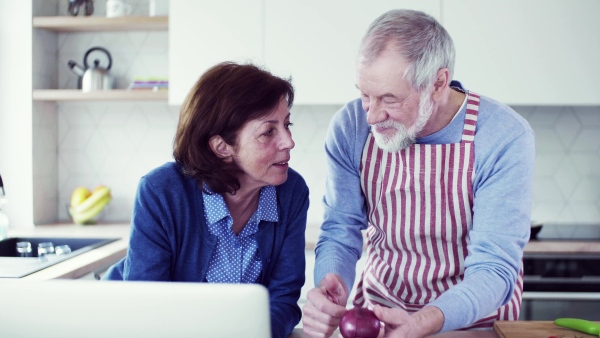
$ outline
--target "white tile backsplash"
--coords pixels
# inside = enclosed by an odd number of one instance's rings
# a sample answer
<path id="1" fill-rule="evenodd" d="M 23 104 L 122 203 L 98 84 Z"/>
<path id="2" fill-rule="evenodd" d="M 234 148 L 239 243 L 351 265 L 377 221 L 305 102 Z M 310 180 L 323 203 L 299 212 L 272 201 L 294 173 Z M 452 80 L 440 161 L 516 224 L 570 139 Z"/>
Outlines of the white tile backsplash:
<path id="1" fill-rule="evenodd" d="M 72 189 L 81 185 L 92 188 L 101 183 L 111 187 L 114 198 L 104 213 L 104 220 L 125 221 L 130 219 L 137 182 L 144 173 L 172 159 L 171 149 L 180 107 L 172 107 L 163 102 L 65 102 L 61 103 L 35 103 L 34 108 L 34 171 L 36 187 L 41 193 L 35 195 L 36 223 L 45 223 L 57 220 L 69 220 L 65 205 L 69 200 Z M 529 121 L 536 133 L 536 163 L 533 202 L 533 219 L 549 222 L 600 222 L 600 107 L 516 106 L 516 110 Z M 107 47 L 113 58 L 112 75 L 117 79 L 116 88 L 126 88 L 133 77 L 168 77 L 168 32 L 127 32 L 63 33 L 55 34 L 37 31 L 33 34 L 48 34 L 34 50 L 37 55 L 35 59 L 45 61 L 34 64 L 35 88 L 77 88 L 77 76 L 67 68 L 67 61 L 72 59 L 83 65 L 83 55 L 91 46 Z M 296 146 L 292 153 L 290 165 L 302 174 L 310 187 L 310 199 L 308 240 L 316 240 L 323 212 L 321 202 L 325 186 L 325 158 L 323 143 L 329 121 L 341 105 L 316 105 L 312 106 L 295 106 L 292 110 L 292 131 Z M 127 1 L 134 6 L 134 14 L 147 15 L 147 0 Z M 104 15 L 105 1 L 95 1 L 95 15 Z M 66 0 L 56 4 L 58 13 L 66 14 Z M 52 6 L 46 6 L 45 15 L 52 15 Z"/>

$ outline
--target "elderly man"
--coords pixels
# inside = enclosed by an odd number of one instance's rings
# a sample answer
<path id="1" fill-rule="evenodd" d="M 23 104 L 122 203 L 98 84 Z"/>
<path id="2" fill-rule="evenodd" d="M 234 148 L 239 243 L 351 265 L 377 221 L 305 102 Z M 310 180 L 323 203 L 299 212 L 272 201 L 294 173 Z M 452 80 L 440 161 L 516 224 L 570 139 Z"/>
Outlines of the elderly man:
<path id="1" fill-rule="evenodd" d="M 349 292 L 354 284 L 356 263 L 363 250 L 362 230 L 366 230 L 366 264 L 358 283 L 354 305 L 370 307 L 384 324 L 386 335 L 412 338 L 455 329 L 490 329 L 495 320 L 517 320 L 520 308 L 522 291 L 522 254 L 529 237 L 532 181 L 535 153 L 533 132 L 527 122 L 509 107 L 465 88 L 452 78 L 455 52 L 451 37 L 435 19 L 424 13 L 408 10 L 393 10 L 382 15 L 372 23 L 362 41 L 358 56 L 357 86 L 362 96 L 343 107 L 333 118 L 327 136 L 328 176 L 324 200 L 325 216 L 316 250 L 315 288 L 309 291 L 303 319 L 304 334 L 313 337 L 330 336 L 338 326 L 347 304 Z"/>

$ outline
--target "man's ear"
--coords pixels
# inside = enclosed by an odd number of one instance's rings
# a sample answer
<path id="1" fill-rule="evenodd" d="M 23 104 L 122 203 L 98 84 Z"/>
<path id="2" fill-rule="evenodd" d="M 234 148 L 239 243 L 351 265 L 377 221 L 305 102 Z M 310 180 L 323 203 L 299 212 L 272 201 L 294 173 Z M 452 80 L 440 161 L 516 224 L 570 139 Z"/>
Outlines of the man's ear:
<path id="1" fill-rule="evenodd" d="M 224 159 L 228 162 L 231 161 L 231 155 L 232 157 L 231 148 L 224 140 L 220 135 L 216 135 L 212 137 L 211 137 L 209 141 L 209 144 L 211 149 L 215 154 L 217 156 L 222 159 Z"/>
<path id="2" fill-rule="evenodd" d="M 436 79 L 433 84 L 432 96 L 434 100 L 438 100 L 443 96 L 442 94 L 449 88 L 450 82 L 450 74 L 448 68 L 440 68 L 437 73 Z"/>

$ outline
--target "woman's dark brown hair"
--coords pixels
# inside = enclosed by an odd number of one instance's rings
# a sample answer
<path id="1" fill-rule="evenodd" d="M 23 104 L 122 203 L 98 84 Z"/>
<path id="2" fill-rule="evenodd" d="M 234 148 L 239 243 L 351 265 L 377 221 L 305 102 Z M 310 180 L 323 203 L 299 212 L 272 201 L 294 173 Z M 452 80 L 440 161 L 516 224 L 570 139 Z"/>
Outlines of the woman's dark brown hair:
<path id="1" fill-rule="evenodd" d="M 280 78 L 254 65 L 225 62 L 216 65 L 206 71 L 196 83 L 187 96 L 181 110 L 174 142 L 173 153 L 174 159 L 183 167 L 184 173 L 196 179 L 202 188 L 204 182 L 216 193 L 234 193 L 241 187 L 237 177 L 240 169 L 233 163 L 227 163 L 213 152 L 209 145 L 210 138 L 219 134 L 229 145 L 236 145 L 238 131 L 249 121 L 266 116 L 276 108 L 283 96 L 287 99 L 288 109 L 293 105 L 294 91 L 290 80 Z"/>

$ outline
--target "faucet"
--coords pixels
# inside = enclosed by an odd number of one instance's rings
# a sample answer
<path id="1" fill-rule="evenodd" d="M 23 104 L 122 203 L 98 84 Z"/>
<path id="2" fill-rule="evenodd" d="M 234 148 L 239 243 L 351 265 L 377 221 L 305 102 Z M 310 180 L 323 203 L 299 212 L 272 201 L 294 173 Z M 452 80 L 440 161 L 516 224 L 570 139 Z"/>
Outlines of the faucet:
<path id="1" fill-rule="evenodd" d="M 1 176 L 0 174 L 0 199 L 3 199 L 5 195 L 5 192 Z"/>

